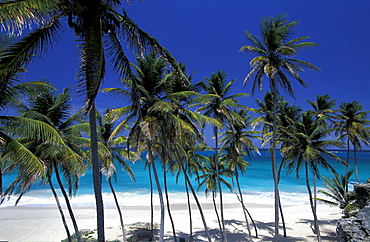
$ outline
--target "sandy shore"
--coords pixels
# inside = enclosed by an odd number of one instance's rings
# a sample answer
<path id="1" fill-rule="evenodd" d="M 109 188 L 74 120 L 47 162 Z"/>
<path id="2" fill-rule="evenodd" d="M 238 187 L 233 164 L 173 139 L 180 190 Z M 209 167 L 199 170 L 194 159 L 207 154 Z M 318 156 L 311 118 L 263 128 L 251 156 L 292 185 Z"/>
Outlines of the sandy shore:
<path id="1" fill-rule="evenodd" d="M 66 238 L 66 234 L 57 208 L 53 207 L 6 207 L 0 209 L 0 241 L 60 241 Z M 288 236 L 279 241 L 315 241 L 315 236 L 311 230 L 312 216 L 308 203 L 303 205 L 290 205 L 284 207 L 284 211 Z M 273 207 L 268 205 L 248 204 L 248 208 L 258 228 L 259 238 L 253 238 L 252 241 L 272 241 L 273 233 Z M 245 225 L 244 216 L 239 204 L 225 204 L 225 218 L 227 225 L 229 241 L 248 241 L 248 232 Z M 341 216 L 340 210 L 323 204 L 318 204 L 318 217 L 320 221 L 321 230 L 323 241 L 335 241 L 335 234 L 336 222 Z M 189 216 L 185 205 L 176 204 L 172 206 L 172 215 L 173 215 L 178 238 L 184 238 L 187 240 L 189 232 Z M 116 209 L 112 207 L 105 209 L 105 214 L 106 240 L 122 240 L 122 236 Z M 127 207 L 123 207 L 124 221 L 126 225 L 138 222 L 150 222 L 150 208 L 146 206 Z M 96 229 L 95 208 L 75 208 L 74 211 L 78 223 L 79 229 Z M 209 229 L 214 241 L 218 241 L 219 236 L 217 220 L 213 208 L 210 204 L 203 204 L 204 212 Z M 193 212 L 193 224 L 195 241 L 205 241 L 204 234 L 204 229 L 201 218 L 195 206 Z M 173 241 L 170 222 L 166 213 L 165 229 L 166 241 Z M 156 206 L 155 215 L 155 222 L 159 223 L 159 210 Z M 72 223 L 69 230 L 73 231 Z"/>

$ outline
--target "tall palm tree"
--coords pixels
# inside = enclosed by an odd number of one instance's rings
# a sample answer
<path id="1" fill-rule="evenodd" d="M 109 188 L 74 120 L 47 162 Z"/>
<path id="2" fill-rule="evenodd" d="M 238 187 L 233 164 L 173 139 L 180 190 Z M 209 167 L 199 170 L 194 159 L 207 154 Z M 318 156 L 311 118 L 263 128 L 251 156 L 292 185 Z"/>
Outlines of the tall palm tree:
<path id="1" fill-rule="evenodd" d="M 184 149 L 186 158 L 184 164 L 178 168 L 179 174 L 184 170 L 184 176 L 194 176 L 198 177 L 202 171 L 203 167 L 201 164 L 209 158 L 199 152 L 210 151 L 213 149 L 211 147 L 207 146 L 204 142 L 200 141 L 199 143 L 194 143 L 197 141 L 190 139 L 185 143 L 186 145 L 183 144 L 182 147 Z M 189 186 L 193 185 L 187 183 L 187 179 L 185 179 L 185 184 L 187 196 L 189 215 L 190 223 L 189 221 L 190 232 L 189 237 L 189 241 L 193 241 L 192 215 L 191 208 L 189 192 Z M 199 205 L 199 209 L 201 212 L 201 208 Z M 193 196 L 196 196 L 195 192 Z M 183 170 L 181 169 L 183 166 Z"/>
<path id="2" fill-rule="evenodd" d="M 282 128 L 285 129 L 289 129 L 293 127 L 295 122 L 298 122 L 299 120 L 302 109 L 294 104 L 291 105 L 288 101 L 284 101 L 280 103 L 279 104 L 279 108 L 277 116 L 277 133 L 278 137 L 277 140 L 279 143 L 279 139 L 286 137 L 285 133 L 280 131 Z M 287 235 L 285 220 L 282 208 L 281 200 L 280 199 L 280 194 L 279 196 L 279 204 L 280 214 L 282 222 L 283 228 L 283 234 L 285 238 Z M 279 166 L 278 169 L 278 183 L 280 182 L 281 172 L 286 162 L 284 156 L 283 156 Z M 286 142 L 286 141 L 281 143 L 281 148 L 282 150 L 284 146 L 290 146 L 289 142 Z"/>
<path id="3" fill-rule="evenodd" d="M 156 40 L 137 26 L 125 13 L 121 14 L 117 11 L 121 6 L 123 1 L 117 0 L 76 0 L 66 1 L 54 0 L 50 1 L 17 0 L 0 3 L 0 15 L 3 25 L 10 31 L 17 31 L 21 34 L 24 29 L 35 25 L 39 27 L 34 29 L 10 48 L 5 58 L 1 59 L 0 64 L 6 72 L 1 74 L 5 76 L 12 73 L 15 67 L 27 65 L 36 57 L 48 50 L 51 45 L 58 40 L 58 33 L 62 32 L 62 23 L 67 23 L 67 27 L 72 28 L 79 43 L 78 47 L 81 52 L 80 59 L 80 65 L 78 74 L 79 86 L 86 95 L 86 109 L 89 113 L 89 121 L 90 125 L 94 191 L 95 195 L 97 214 L 98 241 L 104 241 L 104 210 L 101 192 L 101 183 L 97 149 L 98 150 L 96 129 L 95 100 L 101 82 L 106 74 L 107 57 L 112 57 L 113 69 L 123 76 L 131 74 L 129 61 L 121 44 L 120 40 L 127 42 L 130 48 L 136 50 L 140 53 L 152 49 L 167 59 L 181 76 L 181 72 L 176 61 L 169 52 L 162 47 Z"/>
<path id="4" fill-rule="evenodd" d="M 212 199 L 220 230 L 221 238 L 224 236 L 223 233 L 222 222 L 219 215 L 217 208 L 216 202 L 216 198 L 217 190 L 220 189 L 219 184 L 220 183 L 228 187 L 232 192 L 232 188 L 231 184 L 224 179 L 223 176 L 230 178 L 232 173 L 232 171 L 228 169 L 226 162 L 220 162 L 222 158 L 214 154 L 212 156 L 208 157 L 207 162 L 203 162 L 202 173 L 204 174 L 199 175 L 196 179 L 200 181 L 198 187 L 198 192 L 201 187 L 205 186 L 205 193 L 207 197 L 210 191 L 212 194 Z"/>
<path id="5" fill-rule="evenodd" d="M 271 147 L 272 153 L 272 171 L 274 180 L 275 216 L 275 241 L 278 241 L 279 231 L 279 203 L 278 180 L 276 164 L 276 99 L 279 97 L 278 84 L 290 95 L 294 97 L 294 92 L 288 76 L 293 76 L 302 86 L 308 87 L 298 74 L 303 71 L 303 67 L 318 71 L 320 69 L 308 62 L 291 58 L 297 54 L 299 49 L 318 45 L 312 42 L 300 42 L 308 38 L 307 36 L 291 39 L 293 28 L 297 25 L 298 21 L 288 22 L 286 19 L 286 15 L 282 14 L 275 17 L 266 17 L 262 19 L 260 26 L 261 38 L 255 36 L 246 31 L 245 35 L 250 44 L 241 47 L 239 51 L 246 51 L 257 56 L 250 61 L 250 65 L 252 69 L 246 77 L 244 81 L 244 86 L 250 78 L 254 75 L 254 81 L 252 87 L 252 94 L 257 89 L 262 90 L 262 82 L 265 76 L 268 78 L 271 91 L 274 95 L 273 108 L 272 139 Z"/>
<path id="6" fill-rule="evenodd" d="M 236 182 L 239 194 L 240 195 L 236 194 L 242 206 L 242 208 L 245 218 L 246 223 L 249 233 L 250 233 L 249 225 L 247 215 L 248 214 L 255 228 L 256 237 L 258 237 L 257 229 L 251 216 L 244 203 L 243 195 L 241 189 L 239 179 L 239 171 L 241 174 L 245 174 L 248 164 L 244 157 L 251 159 L 251 152 L 254 153 L 260 154 L 258 149 L 253 143 L 252 139 L 262 139 L 259 135 L 260 131 L 244 130 L 248 127 L 251 127 L 252 121 L 251 119 L 252 115 L 248 115 L 247 111 L 241 110 L 237 112 L 242 119 L 242 121 L 235 120 L 230 123 L 228 130 L 221 134 L 220 142 L 222 143 L 221 151 L 224 152 L 223 159 L 227 160 L 228 169 L 232 171 L 234 175 L 232 180 Z"/>
<path id="7" fill-rule="evenodd" d="M 256 98 L 256 103 L 258 107 L 254 111 L 261 116 L 255 118 L 252 124 L 253 124 L 254 128 L 258 127 L 258 126 L 262 125 L 262 142 L 263 140 L 262 146 L 265 146 L 266 144 L 270 144 L 269 152 L 272 152 L 272 134 L 273 128 L 274 114 L 273 110 L 275 98 L 273 92 L 267 91 L 264 96 L 262 100 Z M 280 113 L 280 109 L 284 109 L 287 105 L 287 101 L 284 101 L 284 96 L 279 96 L 276 101 L 275 110 L 277 114 L 277 122 L 280 121 L 279 117 Z M 278 196 L 278 204 L 283 227 L 283 232 L 285 238 L 286 236 L 286 229 L 284 217 L 282 207 L 280 200 L 280 196 Z M 282 160 L 277 171 L 278 181 L 279 182 L 280 172 L 283 166 L 283 160 Z"/>
<path id="8" fill-rule="evenodd" d="M 98 112 L 97 117 L 99 140 L 99 159 L 101 162 L 101 167 L 102 173 L 106 176 L 107 180 L 115 201 L 116 207 L 118 211 L 119 215 L 122 232 L 123 240 L 126 241 L 125 228 L 124 226 L 122 213 L 119 204 L 112 182 L 112 179 L 117 180 L 116 163 L 123 167 L 121 168 L 126 171 L 132 180 L 136 180 L 131 166 L 125 161 L 129 160 L 131 161 L 140 160 L 137 154 L 127 149 L 127 137 L 121 136 L 120 134 L 123 130 L 128 128 L 127 125 L 122 126 L 122 125 L 115 126 L 115 123 L 111 116 L 109 116 L 110 109 L 107 109 L 102 117 Z"/>
<path id="9" fill-rule="evenodd" d="M 289 169 L 295 170 L 298 178 L 298 173 L 303 165 L 305 172 L 306 185 L 308 191 L 310 204 L 314 219 L 314 231 L 317 235 L 318 241 L 321 241 L 320 233 L 316 211 L 309 181 L 309 170 L 311 170 L 313 177 L 319 177 L 319 166 L 330 170 L 334 173 L 337 173 L 332 166 L 326 161 L 326 157 L 330 157 L 335 159 L 344 163 L 339 157 L 327 150 L 328 147 L 333 146 L 342 147 L 342 142 L 327 139 L 333 130 L 325 126 L 322 121 L 325 117 L 317 119 L 315 113 L 311 111 L 307 111 L 301 115 L 301 119 L 299 122 L 295 122 L 293 128 L 289 129 L 280 129 L 285 133 L 287 138 L 281 138 L 281 140 L 289 143 L 289 145 L 283 146 L 282 151 L 284 158 L 288 163 L 287 165 Z"/>
<path id="10" fill-rule="evenodd" d="M 112 115 L 123 119 L 122 123 L 133 122 L 133 126 L 130 131 L 128 139 L 129 145 L 136 148 L 144 146 L 148 157 L 148 163 L 151 167 L 157 184 L 157 188 L 160 189 L 160 185 L 156 175 L 155 163 L 154 161 L 163 151 L 175 154 L 176 160 L 179 160 L 178 152 L 182 151 L 181 146 L 178 145 L 185 135 L 185 131 L 191 136 L 195 135 L 195 125 L 190 121 L 194 120 L 198 123 L 206 117 L 192 112 L 183 107 L 180 100 L 185 100 L 198 95 L 200 95 L 192 91 L 183 91 L 177 92 L 169 91 L 169 86 L 175 79 L 173 79 L 173 73 L 167 72 L 166 62 L 154 54 L 151 54 L 145 57 L 137 59 L 138 64 L 134 66 L 136 70 L 136 75 L 131 78 L 122 79 L 125 89 L 115 88 L 106 88 L 103 91 L 112 93 L 129 100 L 129 105 L 112 111 Z M 161 210 L 161 222 L 160 239 L 163 239 L 164 206 L 163 198 L 160 194 Z M 179 81 L 184 79 L 176 79 Z"/>
<path id="11" fill-rule="evenodd" d="M 333 121 L 333 117 L 335 120 L 335 112 L 338 110 L 333 110 L 333 109 L 336 105 L 336 99 L 331 99 L 331 98 L 328 94 L 324 95 L 317 94 L 317 96 L 316 101 L 311 101 L 307 99 L 307 101 L 311 106 L 318 117 L 319 118 L 324 115 L 328 116 L 329 118 L 329 120 Z"/>
<path id="12" fill-rule="evenodd" d="M 307 101 L 311 106 L 315 114 L 317 119 L 324 116 L 328 118 L 326 118 L 321 121 L 325 123 L 329 126 L 327 127 L 332 127 L 337 119 L 337 110 L 333 109 L 336 105 L 336 100 L 331 98 L 328 94 L 324 95 L 317 94 L 316 101 L 313 102 L 307 99 Z M 317 192 L 315 188 L 314 193 L 314 199 L 315 197 L 314 203 L 315 208 L 317 199 L 316 198 Z M 314 179 L 314 183 L 316 182 L 316 179 Z M 316 187 L 316 184 L 314 184 L 314 188 Z"/>
<path id="13" fill-rule="evenodd" d="M 199 102 L 198 106 L 199 105 L 203 105 L 197 109 L 197 112 L 203 113 L 207 116 L 211 117 L 218 121 L 220 124 L 224 125 L 234 119 L 238 119 L 237 114 L 233 111 L 236 109 L 246 108 L 238 103 L 237 99 L 244 96 L 249 95 L 245 93 L 239 93 L 232 95 L 230 94 L 232 86 L 235 80 L 227 81 L 227 74 L 220 70 L 216 73 L 212 73 L 210 78 L 206 78 L 207 83 L 205 82 L 202 83 L 206 94 L 199 97 L 194 100 L 194 102 Z M 215 165 L 216 173 L 216 180 L 218 188 L 220 195 L 220 212 L 222 227 L 222 241 L 227 241 L 225 226 L 224 221 L 223 201 L 222 196 L 221 181 L 217 178 L 218 170 L 218 165 L 217 161 Z M 218 160 L 219 145 L 218 134 L 220 126 L 214 125 L 213 128 L 213 134 L 215 138 L 215 144 L 214 151 L 216 156 L 216 160 Z"/>
<path id="14" fill-rule="evenodd" d="M 257 98 L 255 99 L 257 107 L 257 108 L 253 110 L 258 116 L 253 120 L 252 124 L 254 129 L 261 126 L 262 124 L 262 135 L 263 141 L 262 145 L 264 146 L 267 143 L 271 143 L 272 141 L 271 139 L 273 127 L 273 110 L 274 94 L 271 92 L 267 91 L 264 96 L 262 100 L 261 100 Z M 283 100 L 285 96 L 281 96 L 277 98 L 276 103 L 276 112 L 278 113 L 283 105 L 287 102 Z M 271 144 L 270 147 L 272 146 Z"/>
<path id="15" fill-rule="evenodd" d="M 80 139 L 81 135 L 78 129 L 74 124 L 79 124 L 80 120 L 78 114 L 70 115 L 71 107 L 70 103 L 71 99 L 69 88 L 67 88 L 60 94 L 55 94 L 53 90 L 41 93 L 36 97 L 30 98 L 27 105 L 18 107 L 21 116 L 41 121 L 50 125 L 60 134 L 66 146 L 63 150 L 58 152 L 58 148 L 55 145 L 36 141 L 31 142 L 35 154 L 43 160 L 47 168 L 47 176 L 49 184 L 52 189 L 51 177 L 54 172 L 63 195 L 71 218 L 74 226 L 77 239 L 80 240 L 79 230 L 72 209 L 68 196 L 60 177 L 60 171 L 63 173 L 68 189 L 70 196 L 75 193 L 78 187 L 79 177 L 85 168 L 82 163 L 85 152 L 80 148 L 81 144 Z M 54 147 L 57 150 L 53 151 Z"/>
<path id="16" fill-rule="evenodd" d="M 142 58 L 137 58 L 137 65 L 134 66 L 137 74 L 130 79 L 123 79 L 123 83 L 126 87 L 128 91 L 118 88 L 107 88 L 102 90 L 104 91 L 118 94 L 124 97 L 128 97 L 130 105 L 122 108 L 118 108 L 112 111 L 112 115 L 116 117 L 125 117 L 121 124 L 131 121 L 135 121 L 129 133 L 128 141 L 129 145 L 137 148 L 144 143 L 147 154 L 147 163 L 152 169 L 157 187 L 161 209 L 160 241 L 163 241 L 164 231 L 164 204 L 161 186 L 159 180 L 155 164 L 155 160 L 159 153 L 156 148 L 162 131 L 162 126 L 167 127 L 163 124 L 166 120 L 159 110 L 164 103 L 161 102 L 165 95 L 164 88 L 164 80 L 169 77 L 166 74 L 166 63 L 164 59 L 158 57 L 153 53 Z"/>
<path id="17" fill-rule="evenodd" d="M 349 163 L 350 144 L 352 144 L 353 148 L 354 160 L 355 171 L 357 182 L 361 183 L 358 172 L 357 161 L 356 156 L 356 152 L 362 148 L 362 144 L 369 145 L 370 143 L 370 130 L 368 126 L 370 122 L 367 117 L 367 115 L 370 111 L 363 111 L 363 107 L 358 101 L 354 101 L 349 103 L 345 102 L 342 102 L 338 111 L 338 115 L 339 121 L 335 122 L 336 133 L 338 136 L 338 140 L 346 140 L 347 146 L 347 163 Z M 346 169 L 346 173 L 348 173 L 348 166 Z"/>
<path id="18" fill-rule="evenodd" d="M 197 204 L 197 206 L 201 215 L 206 234 L 209 241 L 211 240 L 201 206 L 194 190 L 193 186 L 189 181 L 189 176 L 194 175 L 199 176 L 199 174 L 202 170 L 201 162 L 207 158 L 196 152 L 208 150 L 211 148 L 204 144 L 204 138 L 199 128 L 204 126 L 205 124 L 220 125 L 218 121 L 212 118 L 191 110 L 191 106 L 198 102 L 196 99 L 201 95 L 197 92 L 203 89 L 203 83 L 192 84 L 191 81 L 192 74 L 187 79 L 175 77 L 176 78 L 170 78 L 165 88 L 167 96 L 173 108 L 172 113 L 183 124 L 179 125 L 172 123 L 167 127 L 164 128 L 171 132 L 163 132 L 167 135 L 162 139 L 168 142 L 166 145 L 169 156 L 173 158 L 173 154 L 176 154 L 175 159 L 171 164 L 171 169 L 178 174 L 183 174 L 185 178 L 185 184 L 187 195 L 190 220 L 190 234 L 189 241 L 193 241 L 192 234 L 191 207 L 190 204 L 189 187 Z M 185 66 L 182 66 L 185 74 Z"/>

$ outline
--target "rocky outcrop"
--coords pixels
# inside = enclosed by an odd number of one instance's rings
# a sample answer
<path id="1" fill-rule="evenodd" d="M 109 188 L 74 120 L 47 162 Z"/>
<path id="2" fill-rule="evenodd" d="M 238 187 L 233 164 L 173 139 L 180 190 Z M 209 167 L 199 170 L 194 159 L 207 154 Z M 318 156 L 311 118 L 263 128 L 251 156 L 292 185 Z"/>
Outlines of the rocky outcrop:
<path id="1" fill-rule="evenodd" d="M 354 189 L 356 193 L 357 200 L 357 204 L 359 207 L 361 209 L 370 204 L 370 183 L 364 183 L 362 184 L 358 184 L 354 185 Z"/>
<path id="2" fill-rule="evenodd" d="M 370 206 L 367 206 L 364 208 L 354 216 L 350 218 L 346 219 L 342 219 L 338 221 L 337 228 L 337 238 L 339 242 L 370 242 Z"/>

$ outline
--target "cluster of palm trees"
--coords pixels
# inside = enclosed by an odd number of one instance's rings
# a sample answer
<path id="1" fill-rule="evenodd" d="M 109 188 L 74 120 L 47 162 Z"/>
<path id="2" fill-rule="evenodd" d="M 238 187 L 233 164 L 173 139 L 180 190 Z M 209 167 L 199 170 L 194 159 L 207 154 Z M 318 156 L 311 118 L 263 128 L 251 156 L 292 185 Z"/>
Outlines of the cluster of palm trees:
<path id="1" fill-rule="evenodd" d="M 166 178 L 168 173 L 184 176 L 188 196 L 189 214 L 191 218 L 190 192 L 193 196 L 202 218 L 207 239 L 212 241 L 191 177 L 199 181 L 199 189 L 206 185 L 206 193 L 211 192 L 219 222 L 221 241 L 227 241 L 222 195 L 222 188 L 227 187 L 235 191 L 245 216 L 246 225 L 251 236 L 248 218 L 255 224 L 245 204 L 238 177 L 245 172 L 253 153 L 259 153 L 253 142 L 260 138 L 264 144 L 270 143 L 275 196 L 275 240 L 279 235 L 279 212 L 282 213 L 278 189 L 281 167 L 298 170 L 303 166 L 306 172 L 306 181 L 315 222 L 315 231 L 320 239 L 315 200 L 312 196 L 308 173 L 312 172 L 315 178 L 319 178 L 318 166 L 335 171 L 325 159 L 329 156 L 341 160 L 326 149 L 342 145 L 342 140 L 346 140 L 349 153 L 351 144 L 355 152 L 369 143 L 366 112 L 358 102 L 344 103 L 336 111 L 334 101 L 328 96 L 319 96 L 316 102 L 310 102 L 314 110 L 302 112 L 300 108 L 285 101 L 279 94 L 277 86 L 281 85 L 287 93 L 294 95 L 287 73 L 305 85 L 298 73 L 305 68 L 319 70 L 308 62 L 290 58 L 301 48 L 317 45 L 310 42 L 300 42 L 308 37 L 289 39 L 292 29 L 297 22 L 287 22 L 284 15 L 263 19 L 261 23 L 261 38 L 245 32 L 250 44 L 240 49 L 259 55 L 251 60 L 252 71 L 246 77 L 245 82 L 254 75 L 253 92 L 256 87 L 261 89 L 264 75 L 270 80 L 271 92 L 266 93 L 264 100 L 257 100 L 258 109 L 253 109 L 242 105 L 238 99 L 248 95 L 244 93 L 230 94 L 234 80 L 228 82 L 226 72 L 219 71 L 203 81 L 193 84 L 191 75 L 187 75 L 185 66 L 180 64 L 152 37 L 138 27 L 126 14 L 116 12 L 122 1 L 115 0 L 102 1 L 92 0 L 60 1 L 14 0 L 0 3 L 0 13 L 2 24 L 11 32 L 20 32 L 31 25 L 39 25 L 35 29 L 2 45 L 0 60 L 1 95 L 0 107 L 3 111 L 8 107 L 14 108 L 20 115 L 0 117 L 1 174 L 18 172 L 16 180 L 0 194 L 2 201 L 12 195 L 18 195 L 20 199 L 37 180 L 49 185 L 54 195 L 69 238 L 70 234 L 51 177 L 55 175 L 73 221 L 76 237 L 80 240 L 79 230 L 68 198 L 77 191 L 79 178 L 88 167 L 92 166 L 97 215 L 98 241 L 104 241 L 104 208 L 101 191 L 102 174 L 106 176 L 115 199 L 125 240 L 124 224 L 112 181 L 115 177 L 118 163 L 135 179 L 128 162 L 139 159 L 141 153 L 145 154 L 149 177 L 154 178 L 161 207 L 159 242 L 164 240 L 165 201 L 172 224 L 174 240 L 176 235 L 171 213 Z M 52 85 L 44 82 L 20 83 L 17 77 L 33 59 L 46 51 L 56 41 L 63 25 L 74 30 L 81 51 L 78 77 L 80 90 L 86 95 L 86 104 L 83 110 L 70 116 L 70 90 L 66 89 L 58 95 Z M 108 88 L 100 90 L 124 99 L 122 108 L 108 109 L 103 115 L 95 110 L 95 100 L 106 72 L 106 65 L 110 60 L 113 65 L 113 69 L 120 74 L 122 87 Z M 199 152 L 211 149 L 204 142 L 203 130 L 208 125 L 212 126 L 215 139 L 213 157 L 202 156 Z M 130 63 L 121 44 L 123 39 L 137 52 L 136 64 Z M 164 183 L 160 184 L 157 159 L 161 161 Z M 284 158 L 278 170 L 276 155 L 278 147 Z M 232 177 L 236 188 L 227 183 L 224 177 Z M 332 133 L 338 134 L 338 140 L 330 140 Z M 190 221 L 190 238 L 192 238 L 192 226 Z M 254 128 L 263 124 L 261 131 Z M 215 206 L 218 195 L 219 207 Z"/>
<path id="2" fill-rule="evenodd" d="M 216 214 L 218 215 L 221 234 L 226 239 L 223 211 L 218 212 L 216 204 L 216 195 L 220 200 L 220 208 L 222 208 L 222 186 L 235 191 L 245 214 L 246 225 L 251 235 L 247 216 L 254 222 L 246 207 L 239 181 L 239 173 L 244 174 L 253 153 L 259 154 L 258 148 L 252 143 L 259 139 L 264 143 L 268 143 L 271 139 L 273 100 L 276 100 L 277 124 L 277 139 L 283 159 L 278 170 L 279 178 L 282 167 L 299 172 L 301 167 L 305 168 L 307 185 L 316 225 L 315 200 L 312 196 L 308 173 L 313 172 L 315 178 L 319 178 L 319 166 L 329 169 L 336 175 L 335 171 L 326 160 L 329 156 L 340 161 L 342 160 L 326 149 L 336 147 L 343 147 L 344 143 L 336 140 L 330 140 L 331 134 L 338 134 L 338 140 L 346 138 L 346 143 L 354 146 L 353 152 L 361 148 L 356 146 L 359 137 L 364 145 L 369 141 L 366 113 L 358 102 L 342 103 L 338 109 L 334 109 L 336 103 L 327 95 L 318 95 L 315 102 L 309 101 L 313 109 L 303 112 L 296 104 L 291 105 L 281 96 L 275 99 L 272 92 L 267 92 L 263 100 L 256 99 L 257 109 L 251 109 L 239 104 L 236 98 L 246 94 L 227 95 L 233 81 L 228 83 L 226 74 L 220 71 L 196 85 L 191 86 L 189 82 L 180 85 L 173 74 L 169 72 L 163 59 L 153 54 L 142 58 L 138 58 L 135 79 L 123 79 L 124 88 L 106 88 L 101 91 L 109 92 L 130 100 L 131 105 L 105 111 L 104 115 L 97 114 L 98 150 L 101 174 L 106 176 L 117 205 L 124 236 L 124 225 L 119 205 L 112 183 L 119 163 L 134 179 L 134 175 L 128 161 L 138 160 L 141 152 L 147 152 L 147 166 L 153 172 L 159 195 L 162 195 L 155 159 L 161 159 L 164 178 L 169 170 L 173 174 L 183 173 L 185 177 L 195 176 L 199 183 L 198 190 L 205 186 L 205 194 L 212 193 Z M 3 193 L 3 199 L 19 191 L 20 198 L 35 182 L 40 180 L 50 186 L 59 208 L 68 236 L 71 236 L 51 178 L 55 175 L 63 195 L 78 236 L 78 228 L 68 198 L 77 191 L 79 178 L 90 164 L 90 142 L 89 125 L 84 118 L 84 112 L 80 111 L 70 117 L 70 90 L 66 89 L 58 95 L 49 83 L 21 83 L 35 89 L 24 103 L 20 102 L 14 103 L 12 107 L 19 113 L 19 117 L 8 117 L 25 122 L 38 122 L 48 127 L 49 132 L 55 132 L 61 141 L 53 142 L 47 138 L 41 138 L 46 134 L 26 133 L 15 126 L 18 122 L 3 127 L 3 131 L 27 150 L 43 165 L 43 171 L 33 170 L 22 167 L 26 160 L 14 151 L 13 143 L 4 143 L 2 151 L 2 174 L 23 171 L 17 178 Z M 212 149 L 203 143 L 201 129 L 208 122 L 223 131 L 213 133 L 221 146 L 209 158 L 198 152 Z M 223 121 L 211 112 L 218 110 L 230 116 Z M 164 198 L 161 197 L 161 224 L 164 224 Z M 170 208 L 166 183 L 164 183 L 168 210 Z M 233 178 L 235 189 L 225 178 Z M 192 184 L 188 178 L 186 185 L 194 191 Z M 192 106 L 199 106 L 196 111 L 192 111 Z M 253 128 L 262 125 L 258 132 Z M 65 185 L 68 189 L 68 194 L 64 190 Z M 357 137 L 353 142 L 350 137 Z M 123 136 L 124 129 L 128 135 Z M 59 173 L 63 174 L 63 182 Z M 318 225 L 315 230 L 319 233 Z M 151 143 L 147 139 L 154 139 Z"/>

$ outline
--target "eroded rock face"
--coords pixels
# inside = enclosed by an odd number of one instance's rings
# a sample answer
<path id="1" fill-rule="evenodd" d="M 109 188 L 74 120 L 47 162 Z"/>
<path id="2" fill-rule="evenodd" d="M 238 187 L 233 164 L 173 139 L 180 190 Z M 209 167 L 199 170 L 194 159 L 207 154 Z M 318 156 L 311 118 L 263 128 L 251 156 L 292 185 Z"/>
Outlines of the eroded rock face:
<path id="1" fill-rule="evenodd" d="M 364 183 L 362 184 L 358 184 L 354 185 L 354 189 L 356 193 L 357 198 L 357 202 L 360 209 L 364 208 L 365 206 L 369 205 L 370 201 L 370 183 Z"/>
<path id="2" fill-rule="evenodd" d="M 370 242 L 370 206 L 367 206 L 361 210 L 358 214 L 350 218 L 346 219 L 339 219 L 337 226 L 337 237 L 339 242 Z"/>

